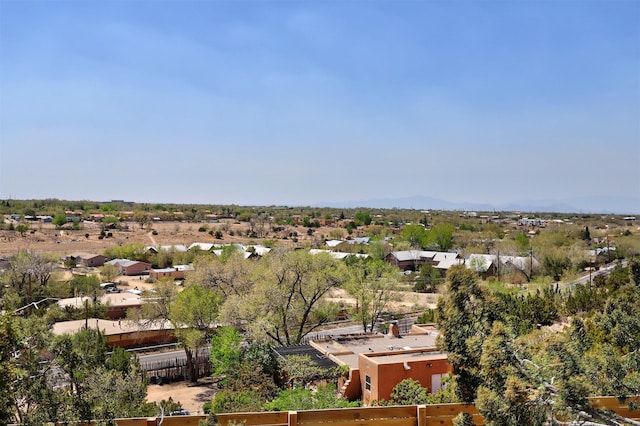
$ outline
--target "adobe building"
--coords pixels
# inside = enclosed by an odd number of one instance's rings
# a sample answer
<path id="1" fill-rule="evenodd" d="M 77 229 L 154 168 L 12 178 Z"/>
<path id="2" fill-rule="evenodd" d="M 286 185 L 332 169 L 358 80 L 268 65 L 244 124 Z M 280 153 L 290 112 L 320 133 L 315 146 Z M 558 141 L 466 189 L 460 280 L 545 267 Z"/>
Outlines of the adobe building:
<path id="1" fill-rule="evenodd" d="M 88 328 L 100 330 L 105 336 L 109 347 L 114 347 L 131 348 L 152 345 L 171 343 L 175 342 L 176 338 L 173 329 L 169 324 L 164 324 L 160 322 L 143 326 L 134 321 L 126 320 L 119 320 L 115 321 L 92 318 L 84 320 L 77 320 L 60 322 L 53 324 L 53 332 L 55 335 L 74 334 Z"/>
<path id="2" fill-rule="evenodd" d="M 400 335 L 396 324 L 391 324 L 388 335 L 376 334 L 357 336 L 342 336 L 317 340 L 310 342 L 320 355 L 325 356 L 338 365 L 349 365 L 349 378 L 341 379 L 338 385 L 340 393 L 350 400 L 362 399 L 363 405 L 367 406 L 378 400 L 389 400 L 393 388 L 401 381 L 409 378 L 419 381 L 430 393 L 437 392 L 442 386 L 442 378 L 451 372 L 451 367 L 447 362 L 447 354 L 436 350 L 436 340 L 439 334 L 433 325 L 413 325 L 409 334 Z"/>
<path id="3" fill-rule="evenodd" d="M 370 406 L 374 401 L 389 400 L 394 387 L 404 379 L 411 379 L 419 381 L 423 387 L 427 389 L 428 393 L 434 393 L 442 388 L 442 379 L 451 372 L 451 367 L 447 362 L 447 353 L 439 352 L 432 348 L 401 350 L 377 353 L 359 353 L 359 363 L 362 401 L 364 406 Z"/>

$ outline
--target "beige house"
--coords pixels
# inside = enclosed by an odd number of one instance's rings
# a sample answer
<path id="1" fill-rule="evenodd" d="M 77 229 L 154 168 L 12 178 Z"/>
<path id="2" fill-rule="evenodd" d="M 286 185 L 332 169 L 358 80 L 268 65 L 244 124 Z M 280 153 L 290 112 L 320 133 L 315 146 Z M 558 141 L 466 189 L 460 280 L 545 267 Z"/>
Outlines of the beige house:
<path id="1" fill-rule="evenodd" d="M 151 264 L 146 262 L 134 261 L 126 259 L 113 259 L 105 263 L 107 264 L 114 265 L 120 269 L 122 275 L 128 275 L 126 276 L 148 274 L 151 270 Z"/>
<path id="2" fill-rule="evenodd" d="M 98 267 L 103 266 L 107 259 L 107 257 L 97 254 L 78 252 L 69 254 L 65 259 L 73 259 L 77 266 L 94 267 Z"/>

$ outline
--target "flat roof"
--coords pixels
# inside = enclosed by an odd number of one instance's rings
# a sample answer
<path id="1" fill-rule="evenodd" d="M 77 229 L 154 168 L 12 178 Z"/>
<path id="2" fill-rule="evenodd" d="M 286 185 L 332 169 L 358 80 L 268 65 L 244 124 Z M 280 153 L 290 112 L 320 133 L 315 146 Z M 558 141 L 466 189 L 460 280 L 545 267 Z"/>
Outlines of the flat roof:
<path id="1" fill-rule="evenodd" d="M 443 352 L 437 352 L 434 351 L 430 352 L 409 352 L 392 354 L 372 355 L 363 354 L 370 362 L 377 364 L 396 364 L 406 362 L 410 363 L 415 362 L 424 362 L 447 359 L 447 353 Z"/>
<path id="2" fill-rule="evenodd" d="M 143 326 L 134 321 L 127 320 L 115 321 L 93 318 L 86 319 L 60 322 L 54 324 L 52 329 L 54 334 L 58 335 L 69 334 L 74 334 L 85 329 L 85 323 L 88 328 L 101 330 L 106 336 L 143 331 L 160 330 L 173 330 L 169 324 L 155 323 L 149 326 Z"/>
<path id="3" fill-rule="evenodd" d="M 358 368 L 358 354 L 378 354 L 386 352 L 394 353 L 420 350 L 418 349 L 433 350 L 436 346 L 436 342 L 438 335 L 437 331 L 426 328 L 422 328 L 423 331 L 406 334 L 397 337 L 390 335 L 383 335 L 379 334 L 350 337 L 346 336 L 314 341 L 310 344 L 330 358 L 335 360 L 336 363 L 348 365 L 353 368 Z"/>
<path id="4" fill-rule="evenodd" d="M 142 300 L 140 296 L 135 294 L 122 292 L 123 293 L 107 293 L 102 295 L 97 298 L 100 303 L 104 305 L 115 306 L 139 306 L 142 304 Z M 89 302 L 89 304 L 93 304 L 93 297 L 85 296 L 81 297 L 78 297 L 62 299 L 56 303 L 62 308 L 69 307 L 80 309 L 84 307 L 85 300 Z"/>
<path id="5" fill-rule="evenodd" d="M 327 370 L 336 367 L 336 363 L 314 347 L 310 345 L 297 345 L 291 346 L 275 347 L 273 350 L 280 356 L 284 358 L 292 355 L 309 356 L 314 363 L 320 368 Z"/>

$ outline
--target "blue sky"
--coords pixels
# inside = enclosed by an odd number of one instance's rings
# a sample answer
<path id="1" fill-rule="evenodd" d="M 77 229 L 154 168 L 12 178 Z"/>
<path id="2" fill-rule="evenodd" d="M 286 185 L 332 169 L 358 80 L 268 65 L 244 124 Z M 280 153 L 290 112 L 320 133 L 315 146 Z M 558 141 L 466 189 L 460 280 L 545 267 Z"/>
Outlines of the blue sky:
<path id="1" fill-rule="evenodd" d="M 479 1 L 191 1 L 37 2 L 0 0 L 0 198 L 47 198 L 231 204 L 278 204 L 299 205 L 422 195 L 453 201 L 501 204 L 536 199 L 558 200 L 595 195 L 640 197 L 640 1 Z"/>

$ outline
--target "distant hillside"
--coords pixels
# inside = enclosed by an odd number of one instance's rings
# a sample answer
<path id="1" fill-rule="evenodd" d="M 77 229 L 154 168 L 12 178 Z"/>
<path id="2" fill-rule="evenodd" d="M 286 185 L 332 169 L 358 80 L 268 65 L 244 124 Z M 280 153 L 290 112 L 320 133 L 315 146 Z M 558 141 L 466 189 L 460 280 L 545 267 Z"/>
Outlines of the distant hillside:
<path id="1" fill-rule="evenodd" d="M 427 196 L 411 196 L 413 197 L 390 198 L 380 198 L 356 201 L 336 202 L 321 202 L 313 207 L 356 208 L 360 207 L 379 208 L 431 209 L 438 210 L 502 211 L 545 212 L 572 213 L 640 214 L 640 197 L 624 197 L 602 196 L 569 198 L 562 200 L 525 200 L 507 204 L 497 205 L 485 203 L 452 202 Z"/>

